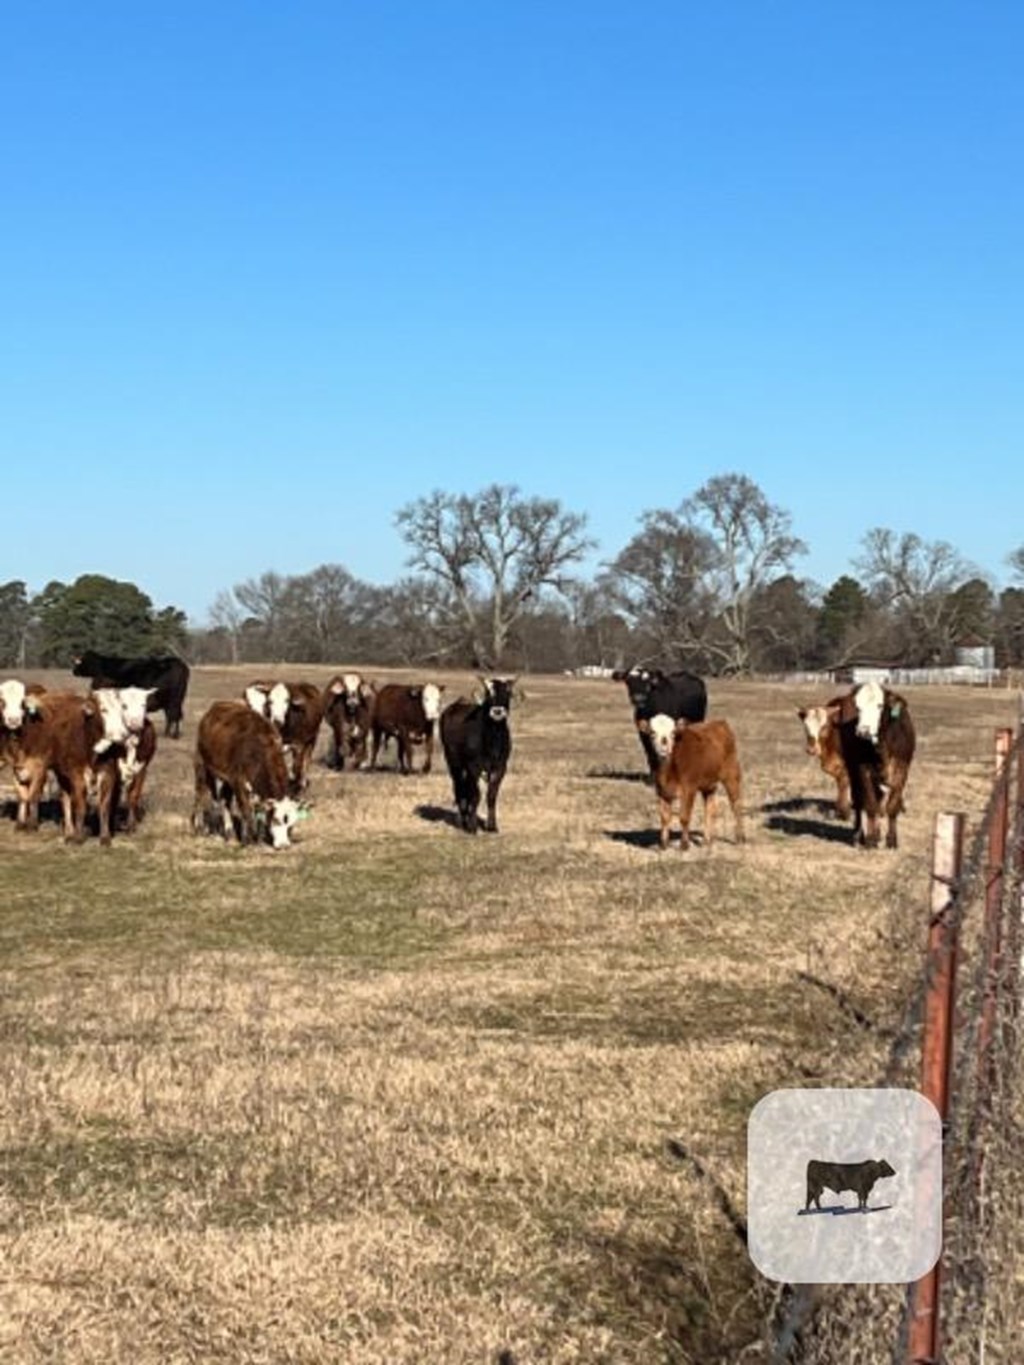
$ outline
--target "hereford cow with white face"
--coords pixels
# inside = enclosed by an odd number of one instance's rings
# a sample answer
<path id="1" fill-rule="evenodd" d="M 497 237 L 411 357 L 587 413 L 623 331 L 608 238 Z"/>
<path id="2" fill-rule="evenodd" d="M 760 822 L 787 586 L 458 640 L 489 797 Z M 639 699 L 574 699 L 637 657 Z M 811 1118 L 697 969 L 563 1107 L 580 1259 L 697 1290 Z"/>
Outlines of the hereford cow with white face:
<path id="1" fill-rule="evenodd" d="M 906 700 L 877 681 L 857 685 L 848 695 L 830 702 L 826 708 L 829 718 L 838 731 L 840 747 L 850 784 L 855 819 L 853 839 L 866 847 L 877 847 L 880 841 L 879 817 L 884 812 L 887 818 L 886 847 L 897 848 L 897 817 L 904 810 L 903 795 L 916 745 L 916 737 Z"/>
<path id="2" fill-rule="evenodd" d="M 836 812 L 839 818 L 844 820 L 850 817 L 851 809 L 850 782 L 842 752 L 838 730 L 829 714 L 828 706 L 815 706 L 798 710 L 797 714 L 803 725 L 807 753 L 818 759 L 822 770 L 834 779 L 837 787 Z"/>
<path id="3" fill-rule="evenodd" d="M 427 683 L 422 685 L 386 684 L 377 692 L 372 721 L 373 744 L 370 767 L 375 768 L 381 744 L 389 737 L 394 737 L 397 743 L 399 772 L 411 773 L 411 749 L 413 745 L 424 744 L 425 754 L 422 773 L 430 773 L 435 725 L 440 714 L 444 685 Z"/>

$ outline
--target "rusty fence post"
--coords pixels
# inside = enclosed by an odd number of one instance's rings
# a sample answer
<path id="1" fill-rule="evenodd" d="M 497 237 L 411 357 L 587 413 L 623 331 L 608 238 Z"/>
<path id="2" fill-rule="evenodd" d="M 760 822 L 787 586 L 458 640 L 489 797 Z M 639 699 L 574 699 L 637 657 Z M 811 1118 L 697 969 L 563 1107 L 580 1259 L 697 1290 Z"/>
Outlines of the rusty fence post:
<path id="1" fill-rule="evenodd" d="M 986 881 L 984 935 L 985 955 L 984 994 L 978 1040 L 978 1087 L 979 1105 L 984 1108 L 994 1078 L 991 1053 L 992 1041 L 1003 962 L 1003 914 L 1009 810 L 1009 763 L 1014 732 L 1006 727 L 995 731 L 995 797 L 989 830 Z"/>
<path id="2" fill-rule="evenodd" d="M 935 1107 L 944 1123 L 948 1119 L 957 960 L 956 885 L 962 870 L 965 816 L 959 813 L 942 812 L 936 816 L 934 826 L 928 949 L 926 967 L 927 978 L 922 1049 L 921 1091 Z M 941 1258 L 934 1268 L 914 1284 L 912 1292 L 907 1361 L 909 1365 L 931 1365 L 938 1360 Z"/>

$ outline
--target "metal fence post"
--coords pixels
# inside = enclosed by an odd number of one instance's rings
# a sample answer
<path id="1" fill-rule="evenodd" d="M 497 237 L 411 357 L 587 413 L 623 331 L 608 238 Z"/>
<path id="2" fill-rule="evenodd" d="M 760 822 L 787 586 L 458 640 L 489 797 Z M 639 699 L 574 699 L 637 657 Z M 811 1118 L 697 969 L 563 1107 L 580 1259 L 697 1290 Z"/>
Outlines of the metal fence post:
<path id="1" fill-rule="evenodd" d="M 984 927 L 985 961 L 984 994 L 978 1041 L 978 1082 L 980 1104 L 985 1105 L 992 1080 L 991 1049 L 1002 967 L 1003 947 L 1003 900 L 1009 812 L 1009 761 L 1014 733 L 1006 727 L 995 731 L 995 799 L 989 828 Z"/>
<path id="2" fill-rule="evenodd" d="M 962 867 L 965 817 L 960 813 L 943 812 L 936 816 L 934 828 L 927 969 L 922 1055 L 921 1090 L 934 1105 L 944 1123 L 948 1118 L 957 959 L 956 886 Z M 915 1283 L 912 1290 L 907 1365 L 931 1365 L 938 1360 L 941 1257 L 935 1267 Z"/>

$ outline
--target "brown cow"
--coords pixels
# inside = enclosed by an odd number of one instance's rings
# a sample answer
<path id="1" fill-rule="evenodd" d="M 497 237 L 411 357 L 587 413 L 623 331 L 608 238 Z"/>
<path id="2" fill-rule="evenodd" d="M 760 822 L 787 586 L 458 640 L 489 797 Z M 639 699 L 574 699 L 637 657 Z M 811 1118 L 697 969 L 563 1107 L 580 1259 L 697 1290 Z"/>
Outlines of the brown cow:
<path id="1" fill-rule="evenodd" d="M 308 771 L 323 715 L 323 699 L 320 689 L 311 683 L 258 681 L 245 688 L 245 700 L 254 711 L 271 721 L 279 733 L 291 771 L 291 794 L 298 797 L 308 785 Z"/>
<path id="2" fill-rule="evenodd" d="M 712 843 L 717 788 L 720 783 L 725 786 L 734 818 L 736 843 L 744 842 L 741 806 L 741 774 L 733 731 L 725 720 L 690 722 L 660 714 L 638 722 L 638 728 L 649 735 L 658 760 L 654 783 L 658 792 L 661 827 L 660 842 L 662 850 L 669 846 L 673 803 L 678 798 L 680 808 L 681 852 L 689 848 L 689 826 L 696 794 L 700 792 L 704 800 L 704 841 L 709 848 Z"/>
<path id="3" fill-rule="evenodd" d="M 435 724 L 440 713 L 444 685 L 427 683 L 423 685 L 386 684 L 377 691 L 372 721 L 373 744 L 370 767 L 375 769 L 381 744 L 390 736 L 396 739 L 398 751 L 398 770 L 403 773 L 411 772 L 411 745 L 425 743 L 425 754 L 422 772 L 427 775 L 431 768 Z"/>
<path id="4" fill-rule="evenodd" d="M 290 841 L 290 830 L 304 809 L 290 794 L 291 784 L 281 738 L 273 723 L 242 701 L 215 701 L 199 722 L 195 760 L 195 800 L 191 820 L 193 830 L 200 833 L 207 827 L 212 805 L 220 806 L 224 836 L 230 838 L 234 832 L 233 807 L 238 807 L 240 843 L 247 844 L 258 839 L 258 817 L 265 817 L 266 829 L 274 848 L 286 847 Z"/>
<path id="5" fill-rule="evenodd" d="M 845 820 L 851 815 L 851 795 L 850 780 L 843 754 L 839 732 L 829 713 L 829 706 L 838 706 L 840 698 L 826 705 L 799 709 L 797 713 L 804 727 L 807 754 L 818 758 L 823 771 L 835 780 L 837 788 L 836 811 L 838 818 Z"/>
<path id="6" fill-rule="evenodd" d="M 7 743 L 15 777 L 19 803 L 17 828 L 30 830 L 38 827 L 38 805 L 48 771 L 53 771 L 60 789 L 65 839 L 79 843 L 86 837 L 84 823 L 90 786 L 95 788 L 101 844 L 111 843 L 111 821 L 119 784 L 118 757 L 130 735 L 129 718 L 141 725 L 144 720 L 146 693 L 143 689 L 102 689 L 85 696 L 73 693 L 45 692 L 25 697 L 25 721 Z M 132 694 L 126 701 L 123 692 Z"/>
<path id="7" fill-rule="evenodd" d="M 333 738 L 332 763 L 336 769 L 343 770 L 347 758 L 360 769 L 368 766 L 367 751 L 376 699 L 376 687 L 355 672 L 336 676 L 323 691 L 324 718 L 331 730 Z"/>
<path id="8" fill-rule="evenodd" d="M 854 840 L 866 847 L 877 847 L 880 841 L 879 817 L 884 812 L 887 818 L 886 847 L 897 849 L 897 817 L 904 809 L 903 796 L 916 745 L 915 731 L 905 699 L 874 680 L 859 685 L 848 694 L 828 704 L 826 711 L 839 733 L 842 754 L 850 781 L 854 817 Z"/>

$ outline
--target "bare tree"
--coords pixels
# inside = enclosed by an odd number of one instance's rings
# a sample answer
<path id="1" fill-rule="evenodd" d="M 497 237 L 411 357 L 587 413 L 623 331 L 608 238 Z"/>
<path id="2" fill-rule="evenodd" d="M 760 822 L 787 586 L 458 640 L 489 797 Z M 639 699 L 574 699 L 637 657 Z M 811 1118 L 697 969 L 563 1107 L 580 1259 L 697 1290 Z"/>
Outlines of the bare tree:
<path id="1" fill-rule="evenodd" d="M 241 605 L 230 590 L 220 590 L 208 610 L 208 617 L 211 627 L 220 631 L 226 636 L 229 644 L 231 664 L 239 663 L 239 637 L 245 614 Z"/>
<path id="2" fill-rule="evenodd" d="M 701 666 L 710 624 L 715 615 L 715 604 L 707 581 L 715 561 L 715 545 L 709 536 L 693 527 L 679 512 L 656 510 L 643 513 L 640 530 L 609 565 L 608 582 L 614 586 L 615 602 L 624 611 L 640 638 L 647 640 L 660 657 L 668 661 Z"/>
<path id="3" fill-rule="evenodd" d="M 1007 561 L 1010 567 L 1012 575 L 1017 579 L 1024 582 L 1024 544 L 1012 551 L 1007 557 Z"/>
<path id="4" fill-rule="evenodd" d="M 285 653 L 286 599 L 288 579 L 273 571 L 266 571 L 257 578 L 251 578 L 235 586 L 233 593 L 238 602 L 247 614 L 248 620 L 243 622 L 243 626 L 251 633 L 258 632 L 268 661 L 281 661 Z"/>
<path id="5" fill-rule="evenodd" d="M 477 666 L 488 668 L 501 663 L 511 632 L 533 595 L 545 586 L 559 590 L 566 581 L 566 568 L 580 559 L 593 544 L 584 536 L 585 517 L 565 511 L 557 500 L 523 497 L 515 486 L 491 485 L 475 495 L 454 495 L 436 492 L 402 508 L 395 519 L 405 540 L 414 549 L 409 564 L 443 586 L 464 620 Z"/>
<path id="6" fill-rule="evenodd" d="M 892 614 L 902 627 L 901 635 L 909 662 L 924 664 L 941 661 L 949 655 L 957 627 L 957 617 L 950 600 L 951 594 L 973 571 L 954 547 L 943 540 L 927 542 L 914 533 L 898 533 L 888 528 L 873 528 L 863 538 L 864 552 L 854 563 L 867 582 L 877 603 Z"/>
<path id="7" fill-rule="evenodd" d="M 711 575 L 723 636 L 721 643 L 709 639 L 708 647 L 720 660 L 724 672 L 747 673 L 751 665 L 751 609 L 756 596 L 772 579 L 789 569 L 794 558 L 807 552 L 806 544 L 791 533 L 791 515 L 768 500 L 758 485 L 746 475 L 731 473 L 710 478 L 683 506 L 683 512 L 692 527 L 708 536 L 715 546 L 715 562 Z"/>

